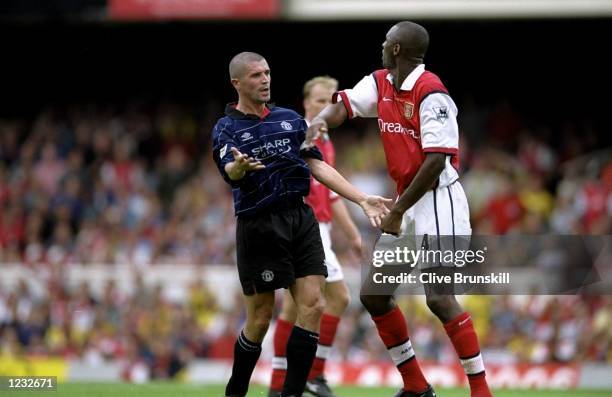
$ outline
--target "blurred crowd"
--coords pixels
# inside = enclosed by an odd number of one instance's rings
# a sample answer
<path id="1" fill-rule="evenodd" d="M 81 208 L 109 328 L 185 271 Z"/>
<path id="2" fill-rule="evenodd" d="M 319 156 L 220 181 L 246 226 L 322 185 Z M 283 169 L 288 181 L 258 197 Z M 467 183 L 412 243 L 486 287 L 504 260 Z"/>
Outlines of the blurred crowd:
<path id="1" fill-rule="evenodd" d="M 210 131 L 222 111 L 222 104 L 209 100 L 205 106 L 167 102 L 154 103 L 134 101 L 120 107 L 95 104 L 48 108 L 29 118 L 0 119 L 0 265 L 12 263 L 61 275 L 62 269 L 75 265 L 120 264 L 142 271 L 155 264 L 234 264 L 235 248 L 233 207 L 230 193 L 211 160 Z M 474 234 L 529 234 L 602 235 L 612 232 L 612 151 L 607 133 L 584 121 L 567 121 L 551 126 L 532 122 L 504 101 L 488 108 L 467 100 L 460 105 L 462 183 L 469 200 Z M 75 290 L 66 289 L 59 277 L 50 279 L 43 299 L 35 298 L 24 282 L 15 290 L 0 289 L 0 354 L 17 354 L 79 356 L 94 360 L 113 358 L 145 363 L 155 377 L 174 376 L 190 358 L 228 355 L 243 316 L 238 303 L 232 313 L 219 312 L 213 296 L 200 283 L 190 286 L 190 300 L 181 306 L 164 301 L 159 287 L 148 289 L 141 282 L 128 297 L 123 295 L 110 283 L 101 296 L 94 297 L 86 284 Z M 501 357 L 539 362 L 585 360 L 612 362 L 612 304 L 609 298 L 479 297 L 475 306 L 485 347 Z M 362 120 L 348 123 L 332 135 L 338 154 L 338 168 L 348 179 L 367 192 L 394 196 L 374 121 Z M 337 356 L 352 359 L 379 357 L 383 352 L 364 313 L 356 307 L 346 317 L 338 337 Z M 418 350 L 428 359 L 441 359 L 452 353 L 433 317 L 420 314 L 424 306 L 418 302 L 408 302 L 415 317 L 410 321 Z M 343 236 L 336 231 L 333 236 L 338 257 L 347 266 L 359 266 L 359 259 L 351 255 Z M 366 238 L 372 231 L 356 211 L 355 216 Z"/>
<path id="2" fill-rule="evenodd" d="M 110 280 L 99 294 L 94 294 L 86 281 L 70 291 L 59 279 L 49 282 L 43 294 L 37 293 L 23 280 L 12 292 L 0 288 L 0 373 L 3 359 L 30 357 L 58 357 L 77 359 L 94 366 L 108 360 L 120 363 L 124 379 L 134 381 L 180 377 L 185 366 L 194 359 L 231 359 L 236 338 L 244 319 L 242 300 L 238 290 L 234 296 L 215 296 L 200 279 L 191 283 L 185 302 L 172 301 L 164 297 L 162 285 L 146 285 L 138 276 L 130 293 L 123 292 Z M 500 364 L 519 363 L 568 363 L 589 362 L 612 363 L 612 296 L 521 296 L 467 296 L 462 299 L 466 309 L 472 313 L 487 362 Z M 341 321 L 330 359 L 337 362 L 348 361 L 355 364 L 388 359 L 388 354 L 368 314 L 356 301 L 352 303 Z M 415 350 L 423 362 L 455 362 L 455 352 L 438 320 L 427 309 L 423 297 L 401 296 L 397 301 L 406 313 Z M 264 344 L 264 359 L 272 359 L 271 332 Z M 229 310 L 220 310 L 219 299 L 236 301 Z"/>

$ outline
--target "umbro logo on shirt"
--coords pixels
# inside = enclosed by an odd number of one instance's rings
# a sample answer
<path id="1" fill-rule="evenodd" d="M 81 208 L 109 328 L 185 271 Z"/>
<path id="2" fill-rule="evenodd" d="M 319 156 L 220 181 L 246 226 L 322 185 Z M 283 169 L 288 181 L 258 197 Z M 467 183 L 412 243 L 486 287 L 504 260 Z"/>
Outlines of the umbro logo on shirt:
<path id="1" fill-rule="evenodd" d="M 246 132 L 242 134 L 241 137 L 242 140 L 245 141 L 252 139 L 254 137 L 248 132 Z"/>

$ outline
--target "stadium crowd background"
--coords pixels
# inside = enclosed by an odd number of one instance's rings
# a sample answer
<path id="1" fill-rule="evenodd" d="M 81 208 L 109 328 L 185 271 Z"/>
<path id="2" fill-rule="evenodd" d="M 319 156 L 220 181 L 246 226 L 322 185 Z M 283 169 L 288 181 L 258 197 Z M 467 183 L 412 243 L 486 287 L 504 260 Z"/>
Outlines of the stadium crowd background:
<path id="1" fill-rule="evenodd" d="M 225 77 L 227 61 L 237 50 L 236 40 L 268 57 L 273 71 L 272 98 L 280 105 L 299 109 L 301 83 L 317 74 L 331 74 L 347 87 L 378 66 L 380 44 L 390 23 L 341 25 L 349 37 L 363 38 L 344 42 L 341 54 L 362 55 L 336 61 L 337 46 L 322 49 L 320 58 L 302 54 L 300 60 L 272 39 L 281 32 L 292 38 L 306 29 L 312 36 L 299 43 L 303 48 L 329 40 L 338 27 L 334 24 L 290 24 L 237 25 L 205 24 L 127 27 L 0 24 L 2 37 L 20 37 L 4 46 L 7 62 L 0 78 L 3 93 L 0 97 L 0 267 L 11 264 L 32 268 L 45 287 L 36 289 L 25 279 L 10 290 L 0 282 L 0 357 L 46 356 L 79 357 L 93 363 L 113 359 L 145 365 L 155 378 L 173 377 L 194 358 L 229 358 L 244 315 L 239 296 L 220 296 L 210 292 L 202 282 L 194 280 L 184 303 L 168 299 L 161 285 L 145 284 L 143 275 L 155 264 L 225 265 L 230 269 L 234 263 L 234 222 L 231 198 L 210 157 L 210 131 L 233 92 Z M 607 21 L 574 21 L 543 25 L 539 22 L 512 27 L 505 23 L 426 23 L 433 37 L 427 64 L 445 80 L 460 109 L 462 182 L 469 200 L 474 234 L 610 234 L 612 226 L 612 171 L 608 112 L 596 93 L 607 92 L 608 80 L 588 80 L 609 70 L 597 39 L 609 31 Z M 612 296 L 467 296 L 463 302 L 474 315 L 487 362 L 612 362 Z M 393 196 L 375 121 L 353 121 L 333 133 L 340 171 L 365 191 Z M 359 362 L 389 358 L 360 302 L 354 300 L 340 324 L 332 359 Z M 417 353 L 425 361 L 452 361 L 455 355 L 441 327 L 419 297 L 401 297 Z M 70 289 L 64 274 L 72 266 L 97 264 L 131 267 L 137 276 L 129 294 L 110 281 L 100 292 L 85 283 Z M 342 235 L 334 234 L 336 251 L 345 266 L 359 267 L 361 260 L 350 254 Z M 591 58 L 583 62 L 564 62 L 570 35 Z M 372 240 L 372 230 L 356 215 L 366 243 Z M 495 34 L 498 45 L 492 46 L 479 38 Z M 236 300 L 236 305 L 220 305 L 221 300 Z M 580 92 L 566 92 L 578 85 Z"/>
<path id="2" fill-rule="evenodd" d="M 231 197 L 209 157 L 210 128 L 222 105 L 210 102 L 201 107 L 169 102 L 152 103 L 132 102 L 125 106 L 79 105 L 46 108 L 31 119 L 0 119 L 0 263 L 18 263 L 33 268 L 47 286 L 45 291 L 33 291 L 25 279 L 14 291 L 0 290 L 0 354 L 77 357 L 93 360 L 115 359 L 146 362 L 155 377 L 174 376 L 191 358 L 228 358 L 244 313 L 239 303 L 229 312 L 220 310 L 217 299 L 201 281 L 190 286 L 186 303 L 166 300 L 161 285 L 145 285 L 139 277 L 131 294 L 123 293 L 111 282 L 96 296 L 86 283 L 69 290 L 61 274 L 68 266 L 106 263 L 132 267 L 140 274 L 156 264 L 235 264 L 234 223 Z M 478 234 L 610 234 L 612 214 L 612 160 L 597 155 L 603 134 L 584 124 L 566 124 L 560 132 L 543 125 L 534 130 L 506 100 L 486 109 L 466 102 L 461 105 L 463 185 L 470 200 L 474 231 Z M 611 297 L 535 296 L 471 297 L 464 299 L 474 315 L 489 360 L 539 362 L 612 361 L 612 301 Z M 339 169 L 364 190 L 392 195 L 374 122 L 352 123 L 335 134 Z M 355 302 L 341 323 L 334 358 L 356 362 L 385 358 L 385 351 L 359 304 Z M 417 297 L 402 297 L 418 352 L 424 360 L 442 361 L 454 354 L 438 324 Z M 340 234 L 336 234 L 336 248 L 345 266 L 359 266 L 360 259 L 350 255 Z M 359 223 L 365 236 L 372 235 L 365 222 Z"/>

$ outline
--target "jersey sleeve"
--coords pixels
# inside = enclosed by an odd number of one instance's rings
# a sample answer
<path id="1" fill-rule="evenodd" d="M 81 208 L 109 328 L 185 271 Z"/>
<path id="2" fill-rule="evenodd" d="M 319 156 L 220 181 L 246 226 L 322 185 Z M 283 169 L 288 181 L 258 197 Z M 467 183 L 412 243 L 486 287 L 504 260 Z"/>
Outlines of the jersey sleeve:
<path id="1" fill-rule="evenodd" d="M 319 149 L 314 145 L 307 145 L 305 141 L 306 141 L 306 131 L 308 126 L 305 120 L 301 118 L 300 123 L 299 130 L 298 130 L 300 146 L 299 151 L 300 149 L 300 157 L 305 158 L 314 158 L 319 160 L 324 161 L 323 156 Z"/>
<path id="2" fill-rule="evenodd" d="M 458 111 L 456 106 L 450 96 L 444 93 L 433 93 L 424 98 L 420 105 L 420 116 L 421 142 L 424 153 L 435 152 L 457 155 L 458 151 L 459 138 L 458 133 L 457 115 Z"/>
<path id="3" fill-rule="evenodd" d="M 239 145 L 233 139 L 228 131 L 222 125 L 216 124 L 213 130 L 213 158 L 224 180 L 233 187 L 240 186 L 239 181 L 235 181 L 230 179 L 225 170 L 225 166 L 235 160 L 231 150 L 234 147 L 238 148 Z"/>
<path id="4" fill-rule="evenodd" d="M 351 89 L 340 91 L 334 94 L 332 102 L 336 103 L 342 101 L 347 111 L 349 118 L 360 117 L 377 117 L 378 113 L 377 112 L 378 92 L 376 82 L 374 79 L 373 75 L 366 76 Z"/>

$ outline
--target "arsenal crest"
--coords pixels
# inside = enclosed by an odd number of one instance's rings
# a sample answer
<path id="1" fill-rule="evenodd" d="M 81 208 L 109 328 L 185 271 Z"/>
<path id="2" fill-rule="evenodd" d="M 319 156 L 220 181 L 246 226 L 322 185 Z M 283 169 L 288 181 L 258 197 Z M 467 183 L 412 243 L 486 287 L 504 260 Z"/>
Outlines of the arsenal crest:
<path id="1" fill-rule="evenodd" d="M 412 118 L 413 114 L 414 105 L 413 103 L 405 102 L 404 105 L 404 114 L 407 119 L 408 119 Z"/>

